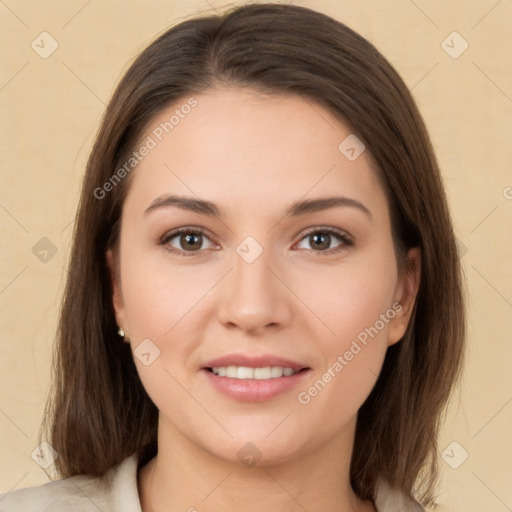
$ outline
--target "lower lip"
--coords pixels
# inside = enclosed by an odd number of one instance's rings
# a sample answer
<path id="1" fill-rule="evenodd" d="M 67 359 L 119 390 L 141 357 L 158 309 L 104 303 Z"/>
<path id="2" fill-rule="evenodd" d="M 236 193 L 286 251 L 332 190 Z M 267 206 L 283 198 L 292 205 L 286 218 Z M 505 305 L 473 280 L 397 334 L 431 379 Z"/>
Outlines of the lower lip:
<path id="1" fill-rule="evenodd" d="M 205 373 L 211 384 L 218 390 L 231 398 L 241 401 L 254 402 L 259 402 L 269 400 L 292 389 L 298 385 L 305 377 L 311 373 L 311 369 L 306 369 L 290 376 L 286 376 L 275 378 L 258 380 L 254 379 L 238 379 L 219 376 L 208 370 L 202 368 L 201 372 Z"/>

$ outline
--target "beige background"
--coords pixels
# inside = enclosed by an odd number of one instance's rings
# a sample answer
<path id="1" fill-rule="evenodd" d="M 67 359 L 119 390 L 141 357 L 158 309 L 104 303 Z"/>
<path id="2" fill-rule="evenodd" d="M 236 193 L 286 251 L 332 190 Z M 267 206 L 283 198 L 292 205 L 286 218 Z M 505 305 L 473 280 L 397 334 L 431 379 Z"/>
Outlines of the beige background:
<path id="1" fill-rule="evenodd" d="M 86 159 L 105 105 L 123 71 L 142 48 L 172 24 L 201 12 L 220 10 L 228 3 L 210 0 L 180 1 L 28 1 L 0 0 L 0 41 L 3 63 L 0 73 L 1 134 L 0 225 L 2 244 L 0 267 L 1 354 L 0 365 L 0 491 L 47 482 L 48 476 L 30 457 L 36 447 L 38 429 L 49 381 L 50 357 L 78 193 Z M 510 324 L 512 313 L 512 239 L 512 142 L 512 0 L 445 1 L 419 0 L 373 1 L 299 1 L 295 4 L 313 7 L 344 22 L 374 43 L 395 66 L 413 92 L 426 121 L 443 171 L 467 277 L 469 300 L 469 351 L 463 382 L 453 399 L 440 441 L 440 459 L 443 474 L 439 492 L 440 510 L 454 512 L 500 512 L 512 509 L 512 394 Z M 59 43 L 56 51 L 44 60 L 30 45 L 45 30 Z M 470 46 L 455 60 L 444 51 L 441 43 L 455 30 Z M 45 262 L 31 250 L 42 237 L 50 239 L 58 251 Z M 446 42 L 457 52 L 463 41 L 453 37 Z M 470 455 L 456 470 L 451 467 L 461 462 L 465 451 Z M 459 444 L 448 448 L 443 459 L 441 453 L 454 441 Z"/>

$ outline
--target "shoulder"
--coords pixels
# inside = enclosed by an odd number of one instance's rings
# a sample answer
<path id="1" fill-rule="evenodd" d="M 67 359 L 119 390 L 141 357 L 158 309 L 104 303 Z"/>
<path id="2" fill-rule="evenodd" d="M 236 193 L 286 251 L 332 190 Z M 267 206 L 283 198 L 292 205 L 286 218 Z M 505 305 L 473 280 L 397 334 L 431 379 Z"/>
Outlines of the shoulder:
<path id="1" fill-rule="evenodd" d="M 137 457 L 133 455 L 124 460 L 121 464 L 110 470 L 103 478 L 79 475 L 70 478 L 49 482 L 38 486 L 21 488 L 0 495 L 0 512 L 96 512 L 100 510 L 104 512 L 141 512 L 140 503 L 137 488 Z"/>
<path id="2" fill-rule="evenodd" d="M 112 469 L 102 478 L 79 475 L 69 478 L 46 483 L 39 486 L 29 487 L 14 490 L 0 495 L 0 512 L 96 512 L 100 510 L 104 512 L 141 512 L 140 503 L 137 487 L 137 457 L 133 455 L 124 460 L 120 465 Z M 380 481 L 375 502 L 378 512 L 395 512 L 399 510 L 410 512 L 424 512 L 423 507 L 413 500 L 406 497 L 398 491 L 392 488 L 385 481 Z"/>
<path id="3" fill-rule="evenodd" d="M 380 480 L 377 489 L 377 494 L 375 504 L 378 512 L 394 512 L 398 511 L 409 512 L 425 512 L 425 510 L 418 502 L 411 498 L 406 497 L 403 493 L 391 487 L 384 480 Z"/>

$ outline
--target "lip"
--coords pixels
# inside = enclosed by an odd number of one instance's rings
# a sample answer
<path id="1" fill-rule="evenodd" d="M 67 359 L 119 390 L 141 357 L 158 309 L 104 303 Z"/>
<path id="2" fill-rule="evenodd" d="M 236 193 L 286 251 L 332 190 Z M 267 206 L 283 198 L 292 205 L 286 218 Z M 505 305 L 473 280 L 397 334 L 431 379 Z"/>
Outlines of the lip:
<path id="1" fill-rule="evenodd" d="M 214 388 L 230 398 L 238 401 L 247 402 L 261 402 L 269 400 L 287 392 L 298 386 L 312 371 L 311 369 L 304 369 L 293 375 L 263 380 L 251 379 L 239 379 L 217 376 L 206 368 L 202 368 L 200 372 Z"/>
<path id="2" fill-rule="evenodd" d="M 244 402 L 260 402 L 272 399 L 291 390 L 299 385 L 313 371 L 310 367 L 299 362 L 273 355 L 266 354 L 260 355 L 231 354 L 208 361 L 202 368 L 200 372 L 215 389 L 232 399 Z M 218 376 L 211 372 L 211 368 L 227 366 L 243 366 L 251 368 L 274 367 L 290 368 L 298 372 L 292 375 L 262 380 L 256 379 L 238 379 Z"/>
<path id="3" fill-rule="evenodd" d="M 302 370 L 309 367 L 305 364 L 280 357 L 272 355 L 258 355 L 250 356 L 246 354 L 230 354 L 211 360 L 204 364 L 202 368 L 205 369 L 216 367 L 231 366 L 241 366 L 253 368 L 261 368 L 271 366 L 277 367 L 290 368 L 296 371 Z"/>

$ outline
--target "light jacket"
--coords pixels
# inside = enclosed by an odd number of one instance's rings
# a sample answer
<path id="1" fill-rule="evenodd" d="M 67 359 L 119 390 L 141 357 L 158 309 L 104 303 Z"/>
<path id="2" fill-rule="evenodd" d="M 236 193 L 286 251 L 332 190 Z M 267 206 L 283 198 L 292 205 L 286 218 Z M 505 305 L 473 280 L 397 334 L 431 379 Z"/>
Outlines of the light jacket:
<path id="1" fill-rule="evenodd" d="M 77 475 L 69 478 L 53 481 L 37 486 L 16 489 L 0 495 L 0 512 L 142 512 L 137 487 L 137 475 L 138 461 L 135 453 L 102 477 L 94 477 L 83 475 Z M 383 483 L 379 486 L 375 504 L 378 512 L 424 512 L 423 508 L 417 502 L 409 500 Z M 193 503 L 189 510 L 194 510 Z"/>

